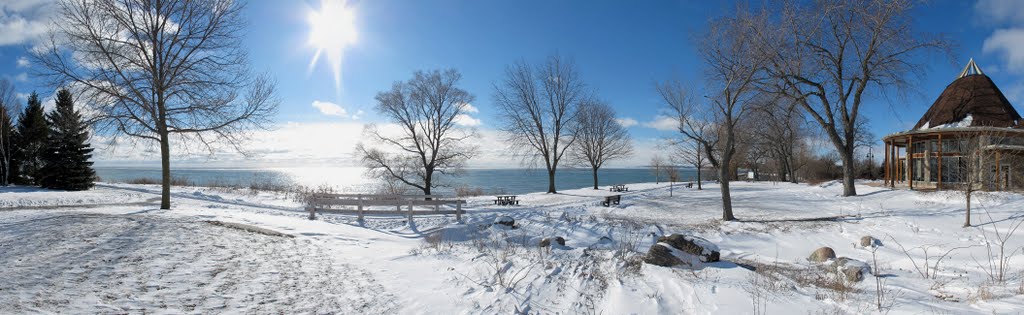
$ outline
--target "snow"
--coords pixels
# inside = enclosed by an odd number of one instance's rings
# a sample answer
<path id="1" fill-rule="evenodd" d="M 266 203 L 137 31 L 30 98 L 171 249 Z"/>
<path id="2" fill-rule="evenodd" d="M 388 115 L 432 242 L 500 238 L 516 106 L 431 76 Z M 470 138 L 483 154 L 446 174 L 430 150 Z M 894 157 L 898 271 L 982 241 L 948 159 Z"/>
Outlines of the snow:
<path id="1" fill-rule="evenodd" d="M 973 120 L 973 116 L 969 113 L 965 118 L 961 120 L 956 122 L 952 122 L 931 127 L 929 127 L 929 122 L 928 122 L 920 128 L 921 130 L 928 129 L 956 128 L 969 127 L 972 125 Z"/>
<path id="2" fill-rule="evenodd" d="M 607 190 L 578 189 L 552 194 L 535 193 L 519 196 L 520 206 L 493 206 L 493 195 L 469 198 L 464 224 L 457 224 L 453 215 L 417 216 L 411 223 L 403 216 L 369 216 L 361 223 L 352 216 L 325 214 L 311 222 L 294 195 L 216 188 L 174 187 L 173 210 L 158 210 L 158 186 L 101 183 L 88 192 L 64 192 L 21 187 L 0 189 L 0 308 L 7 313 L 324 313 L 477 314 L 514 313 L 753 314 L 756 300 L 768 314 L 875 313 L 875 277 L 868 275 L 848 293 L 839 293 L 807 283 L 819 266 L 805 259 L 816 247 L 830 246 L 841 256 L 865 262 L 880 275 L 891 301 L 884 311 L 893 314 L 946 313 L 969 314 L 1011 313 L 1023 309 L 1024 236 L 1007 237 L 1010 270 L 1004 282 L 988 279 L 988 244 L 996 244 L 996 231 L 1005 236 L 1014 223 L 1024 219 L 1024 196 L 1013 193 L 976 193 L 972 228 L 962 228 L 964 197 L 954 191 L 922 192 L 881 188 L 878 182 L 858 182 L 856 197 L 841 197 L 842 185 L 833 181 L 822 185 L 736 181 L 732 185 L 734 212 L 741 221 L 721 222 L 719 186 L 708 182 L 703 190 L 676 187 L 671 197 L 667 183 L 632 184 L 617 208 L 599 205 Z M 639 262 L 659 236 L 673 233 L 707 241 L 721 252 L 722 262 L 700 264 L 696 269 L 659 267 Z M 751 266 L 771 265 L 794 272 L 762 284 Z M 244 224 L 293 236 L 273 236 L 212 224 L 207 221 Z M 563 236 L 567 246 L 537 247 L 541 238 Z M 859 238 L 868 235 L 878 238 L 880 247 L 860 247 Z M 492 223 L 514 218 L 518 229 L 499 228 Z"/>

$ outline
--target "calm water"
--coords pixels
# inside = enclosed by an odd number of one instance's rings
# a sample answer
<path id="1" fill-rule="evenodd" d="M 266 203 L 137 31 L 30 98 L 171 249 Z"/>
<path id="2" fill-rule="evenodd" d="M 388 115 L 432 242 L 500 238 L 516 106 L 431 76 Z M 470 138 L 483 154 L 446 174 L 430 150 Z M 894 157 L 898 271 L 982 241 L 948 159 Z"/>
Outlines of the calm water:
<path id="1" fill-rule="evenodd" d="M 254 181 L 288 185 L 301 185 L 311 187 L 326 184 L 344 191 L 357 192 L 371 191 L 375 186 L 374 181 L 365 177 L 363 168 L 343 167 L 313 167 L 309 168 L 225 169 L 172 169 L 172 176 L 181 178 L 198 185 L 221 184 L 230 184 L 247 186 Z M 546 172 L 542 170 L 516 169 L 468 169 L 463 176 L 452 178 L 441 178 L 455 187 L 465 187 L 480 188 L 486 193 L 503 193 L 518 194 L 547 191 L 547 179 Z M 635 168 L 631 169 L 604 169 L 599 171 L 599 179 L 601 185 L 655 182 L 655 177 L 649 169 Z M 160 170 L 156 168 L 125 168 L 99 167 L 95 169 L 103 182 L 121 182 L 137 178 L 160 179 Z M 561 189 L 573 189 L 592 186 L 592 177 L 590 171 L 585 169 L 562 169 L 556 173 L 556 188 Z M 695 177 L 695 171 L 688 169 L 680 169 L 681 180 L 690 180 Z M 451 189 L 440 189 L 443 194 Z"/>

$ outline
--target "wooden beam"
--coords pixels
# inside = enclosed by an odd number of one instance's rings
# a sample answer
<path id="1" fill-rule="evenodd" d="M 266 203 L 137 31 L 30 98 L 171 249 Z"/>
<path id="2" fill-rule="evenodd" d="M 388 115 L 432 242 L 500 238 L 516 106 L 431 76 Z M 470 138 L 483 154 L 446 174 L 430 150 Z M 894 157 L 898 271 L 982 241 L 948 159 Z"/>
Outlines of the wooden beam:
<path id="1" fill-rule="evenodd" d="M 913 161 L 913 135 L 908 136 L 906 149 L 907 153 L 906 161 L 907 175 L 907 180 L 909 189 L 913 191 L 913 166 L 914 168 Z"/>
<path id="2" fill-rule="evenodd" d="M 937 158 L 938 168 L 938 172 L 936 188 L 938 190 L 942 190 L 942 164 L 943 156 L 942 152 L 943 148 L 942 136 L 941 132 L 938 136 L 938 153 Z"/>
<path id="3" fill-rule="evenodd" d="M 898 178 L 899 170 L 899 166 L 898 168 L 899 161 L 897 153 L 898 153 L 898 148 L 895 144 L 895 140 L 892 139 L 888 154 L 890 154 L 890 188 L 895 188 L 895 183 Z"/>
<path id="4" fill-rule="evenodd" d="M 996 150 L 995 153 L 996 178 L 996 190 L 1001 192 L 1002 188 L 1002 184 L 1001 186 L 1002 179 L 1001 174 L 1000 155 L 1000 151 Z"/>
<path id="5" fill-rule="evenodd" d="M 882 185 L 888 185 L 889 181 L 889 156 L 888 151 L 889 153 L 889 141 L 885 141 L 884 146 L 884 180 L 884 184 Z"/>

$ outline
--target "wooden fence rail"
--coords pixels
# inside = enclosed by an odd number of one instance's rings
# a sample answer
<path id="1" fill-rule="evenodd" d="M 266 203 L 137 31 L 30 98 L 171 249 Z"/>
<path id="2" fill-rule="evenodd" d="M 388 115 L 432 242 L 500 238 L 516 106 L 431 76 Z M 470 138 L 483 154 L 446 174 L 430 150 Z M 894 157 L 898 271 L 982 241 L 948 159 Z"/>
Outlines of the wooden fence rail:
<path id="1" fill-rule="evenodd" d="M 409 220 L 413 219 L 414 212 L 422 214 L 455 214 L 457 222 L 462 222 L 462 206 L 467 201 L 439 195 L 381 195 L 359 194 L 314 194 L 310 199 L 307 208 L 310 220 L 315 219 L 315 213 L 357 214 L 360 221 L 364 219 L 364 214 L 400 214 L 407 213 Z M 368 210 L 367 207 L 380 207 L 382 206 L 394 206 L 396 210 Z M 425 211 L 413 211 L 416 206 L 432 206 L 433 210 Z M 332 206 L 354 206 L 356 210 L 330 208 Z M 440 207 L 446 205 L 453 205 L 456 210 L 441 210 Z M 401 206 L 408 206 L 407 211 L 402 211 Z"/>

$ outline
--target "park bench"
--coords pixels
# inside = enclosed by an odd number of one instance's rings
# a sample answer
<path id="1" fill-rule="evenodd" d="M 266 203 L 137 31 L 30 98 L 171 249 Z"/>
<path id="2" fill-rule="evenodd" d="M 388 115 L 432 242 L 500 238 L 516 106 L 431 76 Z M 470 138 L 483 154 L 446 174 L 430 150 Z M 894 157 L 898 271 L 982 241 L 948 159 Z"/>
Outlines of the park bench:
<path id="1" fill-rule="evenodd" d="M 495 197 L 497 198 L 494 200 L 494 204 L 497 205 L 518 205 L 518 201 L 519 202 L 516 198 L 518 196 L 512 195 L 500 195 Z"/>
<path id="2" fill-rule="evenodd" d="M 462 206 L 467 201 L 439 195 L 386 195 L 364 194 L 313 194 L 309 199 L 306 209 L 309 213 L 309 220 L 315 219 L 315 213 L 358 214 L 358 220 L 362 221 L 365 214 L 380 215 L 407 214 L 410 221 L 412 220 L 414 213 L 425 214 L 455 214 L 457 221 L 462 222 Z M 367 209 L 371 207 L 395 207 L 395 210 Z M 454 206 L 455 210 L 441 210 L 440 206 Z M 432 210 L 422 210 L 414 211 L 415 207 L 425 207 L 432 208 Z M 354 207 L 356 209 L 344 209 L 334 208 L 334 206 Z M 403 206 L 407 207 L 406 211 L 401 210 Z"/>
<path id="3" fill-rule="evenodd" d="M 613 195 L 611 196 L 607 196 L 605 197 L 603 202 L 602 203 L 603 206 L 608 207 L 614 204 L 615 205 L 620 205 L 621 195 Z"/>
<path id="4" fill-rule="evenodd" d="M 620 184 L 621 185 L 614 185 L 610 186 L 609 191 L 614 192 L 624 192 L 628 191 L 628 187 Z"/>
<path id="5" fill-rule="evenodd" d="M 693 182 L 688 182 L 685 187 L 688 188 L 693 188 Z"/>

